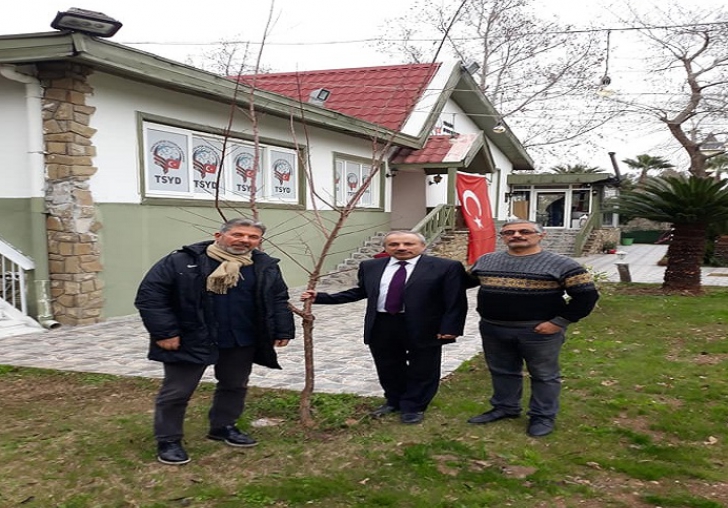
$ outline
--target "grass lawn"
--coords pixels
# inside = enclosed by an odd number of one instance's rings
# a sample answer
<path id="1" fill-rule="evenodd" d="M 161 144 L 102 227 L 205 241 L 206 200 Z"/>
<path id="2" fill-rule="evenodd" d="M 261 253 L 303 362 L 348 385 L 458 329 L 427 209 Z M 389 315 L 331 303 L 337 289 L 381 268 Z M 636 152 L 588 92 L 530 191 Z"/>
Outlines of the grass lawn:
<path id="1" fill-rule="evenodd" d="M 155 380 L 39 370 L 0 366 L 0 506 L 5 507 L 316 507 L 675 507 L 712 508 L 728 506 L 728 289 L 711 289 L 699 297 L 667 296 L 646 285 L 607 285 L 593 316 L 570 328 L 562 357 L 564 381 L 561 411 L 555 434 L 538 440 L 525 435 L 526 417 L 480 426 L 467 424 L 466 419 L 487 409 L 491 385 L 481 357 L 475 358 L 445 380 L 422 426 L 403 426 L 395 416 L 373 421 L 365 414 L 382 400 L 353 396 L 317 395 L 314 403 L 318 428 L 306 431 L 297 423 L 297 392 L 252 389 L 241 425 L 261 442 L 257 448 L 238 450 L 204 438 L 211 385 L 203 385 L 191 403 L 186 426 L 186 446 L 193 462 L 180 468 L 155 462 L 155 445 L 151 432 L 152 402 L 159 382 Z M 253 427 L 262 418 L 275 425 Z"/>

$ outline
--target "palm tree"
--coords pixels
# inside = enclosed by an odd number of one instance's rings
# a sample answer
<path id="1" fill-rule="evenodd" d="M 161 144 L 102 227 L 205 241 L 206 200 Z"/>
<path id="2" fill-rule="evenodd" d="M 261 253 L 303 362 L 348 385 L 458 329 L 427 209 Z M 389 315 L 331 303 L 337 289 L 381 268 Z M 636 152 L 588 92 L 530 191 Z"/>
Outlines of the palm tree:
<path id="1" fill-rule="evenodd" d="M 552 167 L 549 171 L 559 174 L 585 174 L 602 173 L 607 172 L 603 169 L 598 167 L 590 166 L 580 163 L 575 164 L 567 164 L 559 165 Z"/>
<path id="2" fill-rule="evenodd" d="M 640 172 L 637 184 L 639 188 L 644 185 L 647 179 L 649 170 L 662 169 L 670 169 L 675 166 L 660 156 L 651 156 L 647 154 L 641 154 L 636 157 L 636 159 L 624 159 L 622 162 L 629 166 L 630 168 L 639 170 Z"/>
<path id="3" fill-rule="evenodd" d="M 708 225 L 728 220 L 728 181 L 717 181 L 711 178 L 697 177 L 692 175 L 688 177 L 682 176 L 657 178 L 645 183 L 644 187 L 623 193 L 616 200 L 616 211 L 630 215 L 660 222 L 669 222 L 673 224 L 673 236 L 667 252 L 667 265 L 662 288 L 671 291 L 678 290 L 696 294 L 701 292 L 701 266 L 706 246 Z"/>

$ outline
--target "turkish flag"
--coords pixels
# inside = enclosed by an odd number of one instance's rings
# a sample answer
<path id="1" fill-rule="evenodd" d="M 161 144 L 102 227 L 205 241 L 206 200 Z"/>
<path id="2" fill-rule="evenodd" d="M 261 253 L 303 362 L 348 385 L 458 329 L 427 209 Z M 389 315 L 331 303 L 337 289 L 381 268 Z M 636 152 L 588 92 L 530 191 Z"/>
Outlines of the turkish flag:
<path id="1" fill-rule="evenodd" d="M 458 198 L 460 202 L 462 213 L 469 231 L 468 256 L 468 262 L 472 264 L 483 254 L 495 251 L 496 239 L 495 227 L 488 195 L 486 176 L 461 173 L 457 173 L 456 186 Z"/>

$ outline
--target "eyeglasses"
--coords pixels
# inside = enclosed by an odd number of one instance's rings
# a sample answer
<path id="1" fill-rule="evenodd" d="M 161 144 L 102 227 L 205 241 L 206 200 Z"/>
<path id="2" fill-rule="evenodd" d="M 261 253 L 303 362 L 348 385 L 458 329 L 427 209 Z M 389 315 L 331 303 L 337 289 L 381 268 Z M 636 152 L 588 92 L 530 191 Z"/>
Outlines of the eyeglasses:
<path id="1" fill-rule="evenodd" d="M 513 236 L 517 233 L 521 236 L 527 236 L 535 234 L 541 234 L 537 231 L 525 229 L 521 229 L 519 230 L 508 230 L 500 231 L 499 235 L 504 236 Z"/>

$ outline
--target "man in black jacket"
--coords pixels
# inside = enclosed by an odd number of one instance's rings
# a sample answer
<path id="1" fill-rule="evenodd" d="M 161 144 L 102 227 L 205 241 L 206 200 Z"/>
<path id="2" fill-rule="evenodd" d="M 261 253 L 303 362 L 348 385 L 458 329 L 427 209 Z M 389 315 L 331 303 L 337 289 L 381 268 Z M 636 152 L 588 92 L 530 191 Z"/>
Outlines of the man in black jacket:
<path id="1" fill-rule="evenodd" d="M 253 363 L 280 369 L 274 347 L 284 347 L 295 334 L 293 316 L 288 307 L 288 290 L 278 266 L 278 260 L 256 249 L 260 244 L 266 228 L 262 223 L 238 217 L 226 222 L 214 236 L 215 240 L 191 244 L 171 253 L 156 263 L 145 276 L 138 290 L 135 302 L 151 340 L 148 359 L 164 363 L 164 379 L 155 403 L 154 431 L 158 446 L 158 460 L 163 463 L 177 465 L 187 463 L 190 459 L 181 444 L 186 407 L 207 366 L 213 364 L 217 383 L 209 415 L 210 429 L 207 437 L 237 447 L 250 447 L 258 444 L 254 439 L 238 430 L 234 424 L 243 412 L 248 380 Z"/>
<path id="2" fill-rule="evenodd" d="M 441 369 L 442 344 L 454 342 L 457 336 L 462 335 L 467 312 L 467 303 L 464 284 L 466 275 L 463 265 L 458 261 L 423 255 L 426 246 L 424 236 L 410 231 L 393 231 L 384 236 L 383 245 L 388 257 L 363 261 L 359 266 L 357 287 L 333 294 L 305 291 L 300 298 L 304 300 L 312 298 L 316 304 L 339 304 L 357 301 L 366 298 L 367 304 L 364 327 L 364 340 L 369 346 L 387 402 L 371 414 L 376 417 L 400 411 L 402 424 L 417 424 L 423 422 L 425 410 L 438 391 Z"/>

